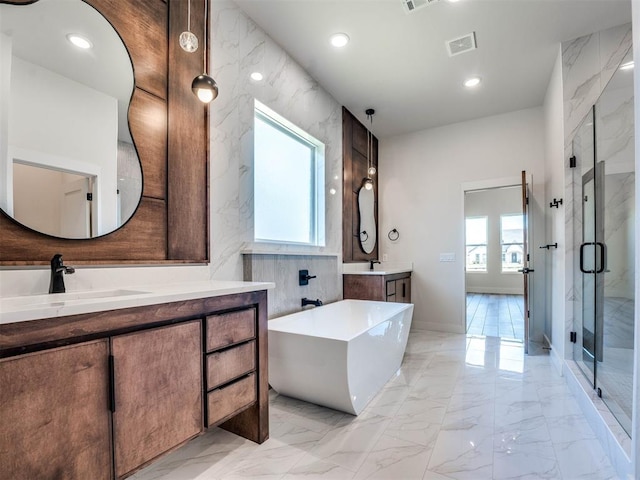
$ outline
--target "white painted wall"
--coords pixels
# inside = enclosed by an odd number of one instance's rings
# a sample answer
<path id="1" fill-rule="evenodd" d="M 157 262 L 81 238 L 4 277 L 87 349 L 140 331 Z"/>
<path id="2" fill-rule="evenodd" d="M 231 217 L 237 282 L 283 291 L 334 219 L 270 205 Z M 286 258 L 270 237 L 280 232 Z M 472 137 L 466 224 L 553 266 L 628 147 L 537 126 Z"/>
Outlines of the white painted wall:
<path id="1" fill-rule="evenodd" d="M 478 293 L 523 294 L 523 275 L 519 273 L 502 273 L 502 254 L 500 233 L 501 215 L 507 215 L 511 214 L 522 215 L 522 191 L 520 186 L 466 192 L 464 202 L 465 217 L 477 217 L 482 216 L 487 217 L 487 240 L 488 244 L 487 257 L 487 272 L 469 272 L 465 273 L 466 292 Z M 465 262 L 464 257 L 460 261 Z"/>
<path id="2" fill-rule="evenodd" d="M 12 61 L 8 143 L 10 148 L 32 151 L 95 165 L 101 170 L 97 193 L 99 234 L 115 230 L 117 217 L 117 100 L 109 96 L 14 56 Z M 20 160 L 30 161 L 29 157 Z"/>
<path id="3" fill-rule="evenodd" d="M 532 246 L 544 244 L 544 223 L 542 219 L 540 202 L 544 202 L 544 136 L 542 108 L 533 108 L 394 137 L 380 139 L 380 217 L 381 255 L 388 254 L 388 261 L 412 261 L 414 266 L 412 278 L 412 299 L 415 305 L 414 328 L 458 332 L 465 332 L 464 254 L 464 216 L 463 183 L 519 178 L 523 169 L 533 176 L 531 205 L 532 217 Z M 533 248 L 532 264 L 537 269 L 533 279 L 532 340 L 541 339 L 544 322 L 544 265 L 538 270 L 538 252 Z M 439 263 L 439 254 L 450 252 L 456 254 L 455 262 Z M 391 243 L 387 238 L 387 232 L 396 227 L 401 236 L 399 241 Z"/>
<path id="4" fill-rule="evenodd" d="M 0 33 L 0 64 L 2 67 L 0 70 L 0 207 L 5 206 L 6 211 L 12 211 L 12 205 L 13 201 L 10 194 L 12 189 L 8 186 L 12 184 L 12 173 L 9 169 L 8 150 L 8 130 L 9 108 L 10 82 L 11 79 L 12 41 L 11 37 Z"/>
<path id="5" fill-rule="evenodd" d="M 562 362 L 565 357 L 565 274 L 566 251 L 568 247 L 565 235 L 565 214 L 567 206 L 567 199 L 563 198 L 565 169 L 564 142 L 562 67 L 562 50 L 558 47 L 557 58 L 549 81 L 543 106 L 545 130 L 545 204 L 547 205 L 554 199 L 563 199 L 563 205 L 558 208 L 549 208 L 545 210 L 547 243 L 558 243 L 558 249 L 551 249 L 544 255 L 546 267 L 546 324 L 545 331 L 552 349 L 551 356 L 558 371 L 562 371 Z"/>

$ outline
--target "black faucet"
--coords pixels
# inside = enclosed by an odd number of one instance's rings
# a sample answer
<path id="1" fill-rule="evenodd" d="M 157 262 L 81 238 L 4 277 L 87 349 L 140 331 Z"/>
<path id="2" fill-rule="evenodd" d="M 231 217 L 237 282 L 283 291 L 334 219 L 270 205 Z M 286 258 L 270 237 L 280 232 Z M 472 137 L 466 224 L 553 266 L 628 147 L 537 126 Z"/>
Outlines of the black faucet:
<path id="1" fill-rule="evenodd" d="M 64 293 L 65 291 L 64 279 L 63 274 L 73 274 L 76 270 L 72 267 L 63 266 L 62 254 L 55 254 L 51 260 L 51 276 L 49 289 L 49 293 Z"/>
<path id="2" fill-rule="evenodd" d="M 374 269 L 374 264 L 381 264 L 381 262 L 377 260 L 370 260 L 370 270 L 373 271 Z"/>
<path id="3" fill-rule="evenodd" d="M 311 300 L 305 297 L 306 298 L 302 298 L 302 302 L 301 303 L 302 307 L 304 307 L 308 305 L 313 305 L 317 307 L 321 306 L 323 304 L 321 300 L 317 299 L 315 300 Z"/>

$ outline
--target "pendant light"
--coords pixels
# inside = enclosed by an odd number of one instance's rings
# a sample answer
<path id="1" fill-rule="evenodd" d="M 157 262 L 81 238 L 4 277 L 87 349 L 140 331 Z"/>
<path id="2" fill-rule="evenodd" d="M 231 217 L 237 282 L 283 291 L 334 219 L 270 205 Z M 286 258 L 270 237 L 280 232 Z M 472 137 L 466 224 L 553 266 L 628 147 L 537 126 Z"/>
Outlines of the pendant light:
<path id="1" fill-rule="evenodd" d="M 373 137 L 371 132 L 367 129 L 367 178 L 364 185 L 367 190 L 373 189 L 373 181 L 371 178 L 372 175 L 375 175 L 377 170 L 373 164 L 372 153 L 373 155 Z M 375 110 L 369 107 L 365 112 L 369 121 L 372 126 L 372 121 Z"/>
<path id="2" fill-rule="evenodd" d="M 209 103 L 218 96 L 218 87 L 214 79 L 207 74 L 207 38 L 208 16 L 208 4 L 209 0 L 204 0 L 205 5 L 204 14 L 204 30 L 203 67 L 204 73 L 195 77 L 192 83 L 192 91 L 202 103 Z"/>
<path id="3" fill-rule="evenodd" d="M 187 27 L 187 31 L 182 32 L 179 37 L 179 43 L 182 49 L 187 52 L 191 53 L 195 52 L 198 48 L 198 39 L 196 35 L 191 32 L 190 17 L 191 19 L 191 7 L 190 9 L 191 0 L 188 0 L 188 12 Z"/>

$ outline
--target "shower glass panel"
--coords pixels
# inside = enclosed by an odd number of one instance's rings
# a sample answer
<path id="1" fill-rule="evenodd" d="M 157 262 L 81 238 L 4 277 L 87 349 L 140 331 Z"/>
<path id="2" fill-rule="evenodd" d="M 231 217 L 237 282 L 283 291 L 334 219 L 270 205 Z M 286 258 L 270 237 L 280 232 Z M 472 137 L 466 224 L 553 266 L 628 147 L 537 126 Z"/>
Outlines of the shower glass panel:
<path id="1" fill-rule="evenodd" d="M 595 213 L 602 218 L 595 223 L 601 228 L 602 240 L 597 252 L 605 257 L 596 261 L 600 267 L 596 269 L 596 315 L 602 326 L 596 346 L 596 388 L 600 389 L 603 400 L 627 433 L 631 434 L 634 338 L 635 266 L 635 178 L 633 69 L 618 69 L 595 104 L 596 171 L 601 176 L 595 180 L 602 211 Z M 621 65 L 632 61 L 632 53 L 629 52 Z"/>
<path id="2" fill-rule="evenodd" d="M 576 133 L 572 145 L 576 166 L 573 170 L 573 182 L 576 198 L 574 216 L 574 239 L 576 239 L 574 264 L 578 266 L 574 271 L 574 327 L 576 334 L 573 356 L 579 367 L 594 387 L 596 371 L 594 339 L 595 341 L 596 312 L 595 297 L 596 229 L 595 220 L 596 214 L 595 175 L 594 117 L 592 108 Z"/>

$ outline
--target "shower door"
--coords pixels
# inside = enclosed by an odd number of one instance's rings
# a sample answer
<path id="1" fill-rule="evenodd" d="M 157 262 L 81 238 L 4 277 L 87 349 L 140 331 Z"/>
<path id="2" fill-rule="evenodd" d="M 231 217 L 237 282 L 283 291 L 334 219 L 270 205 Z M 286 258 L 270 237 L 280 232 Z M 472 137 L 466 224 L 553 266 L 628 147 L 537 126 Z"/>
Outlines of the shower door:
<path id="1" fill-rule="evenodd" d="M 573 183 L 577 195 L 574 210 L 574 238 L 577 242 L 574 260 L 577 267 L 574 271 L 574 322 L 575 338 L 573 358 L 594 388 L 596 375 L 595 349 L 596 329 L 596 253 L 597 249 L 595 163 L 594 111 L 592 107 L 573 140 L 573 160 L 575 164 Z"/>
<path id="2" fill-rule="evenodd" d="M 575 135 L 572 145 L 573 151 L 572 185 L 573 199 L 574 276 L 573 281 L 574 346 L 573 355 L 575 361 L 624 430 L 631 436 L 633 401 L 635 303 L 635 171 L 633 89 L 633 70 L 621 69 L 617 70 Z M 632 60 L 630 52 L 623 63 Z"/>

